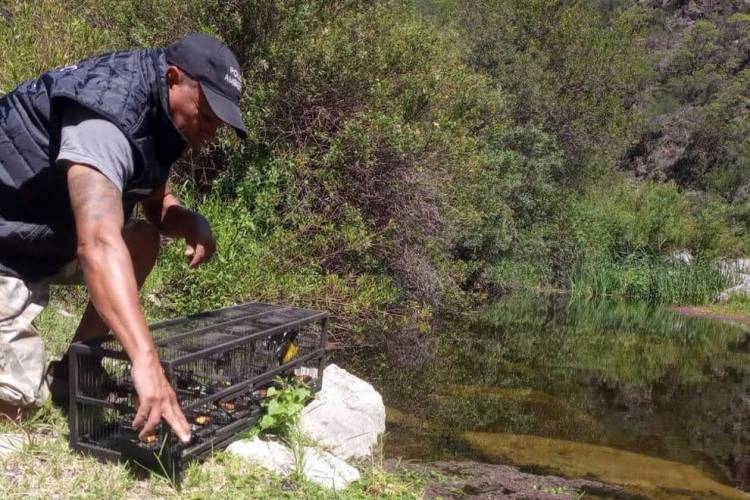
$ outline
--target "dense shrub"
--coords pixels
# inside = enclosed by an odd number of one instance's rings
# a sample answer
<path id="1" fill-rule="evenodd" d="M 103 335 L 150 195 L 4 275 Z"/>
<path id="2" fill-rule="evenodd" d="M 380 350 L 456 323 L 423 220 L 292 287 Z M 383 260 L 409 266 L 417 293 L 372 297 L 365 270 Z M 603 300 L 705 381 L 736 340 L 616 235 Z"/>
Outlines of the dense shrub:
<path id="1" fill-rule="evenodd" d="M 202 31 L 217 35 L 236 50 L 246 79 L 241 105 L 252 139 L 241 144 L 227 131 L 209 150 L 188 154 L 174 169 L 172 183 L 185 202 L 210 218 L 219 244 L 213 263 L 188 273 L 180 244 L 168 244 L 147 287 L 150 317 L 172 316 L 250 299 L 324 307 L 353 322 L 338 321 L 338 330 L 358 334 L 366 325 L 401 326 L 422 334 L 435 312 L 461 311 L 472 303 L 515 288 L 568 287 L 573 276 L 586 290 L 610 290 L 610 284 L 585 287 L 593 281 L 615 283 L 624 296 L 665 300 L 701 300 L 713 277 L 696 270 L 702 288 L 683 284 L 683 270 L 661 284 L 660 257 L 685 248 L 707 260 L 747 249 L 738 229 L 750 219 L 746 206 L 722 204 L 709 195 L 689 196 L 671 184 L 638 184 L 612 173 L 616 159 L 632 144 L 645 112 L 656 113 L 641 96 L 650 81 L 671 106 L 700 103 L 705 121 L 695 135 L 693 158 L 705 163 L 692 185 L 723 194 L 728 202 L 741 198 L 740 180 L 747 173 L 747 120 L 738 119 L 746 102 L 747 74 L 736 54 L 722 51 L 731 35 L 743 39 L 744 18 L 697 23 L 657 74 L 644 54 L 645 34 L 656 22 L 636 3 L 621 1 L 419 0 L 304 0 L 187 0 L 88 1 L 53 0 L 2 4 L 0 89 L 8 91 L 21 80 L 103 50 L 164 45 L 187 32 Z M 691 290 L 666 294 L 669 286 Z"/>
<path id="2" fill-rule="evenodd" d="M 443 0 L 440 5 L 438 17 L 454 19 L 469 44 L 468 61 L 476 68 L 491 75 L 495 84 L 509 93 L 508 106 L 513 118 L 521 124 L 541 124 L 545 131 L 558 138 L 565 152 L 565 179 L 569 185 L 603 172 L 599 167 L 605 166 L 620 154 L 623 147 L 632 140 L 639 124 L 639 114 L 632 106 L 638 93 L 646 82 L 648 67 L 639 46 L 643 22 L 638 10 L 621 12 L 614 6 L 596 8 L 589 1 L 505 0 L 475 0 L 450 2 Z"/>

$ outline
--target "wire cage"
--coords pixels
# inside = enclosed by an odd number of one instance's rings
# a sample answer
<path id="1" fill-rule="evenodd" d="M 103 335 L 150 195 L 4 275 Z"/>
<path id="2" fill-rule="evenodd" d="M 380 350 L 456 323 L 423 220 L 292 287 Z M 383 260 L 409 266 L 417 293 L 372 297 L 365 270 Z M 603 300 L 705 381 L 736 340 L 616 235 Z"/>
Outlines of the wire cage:
<path id="1" fill-rule="evenodd" d="M 325 361 L 326 328 L 328 317 L 326 312 L 256 303 L 249 303 L 162 322 L 151 326 L 154 342 L 166 375 L 176 393 L 182 409 L 192 428 L 192 441 L 184 446 L 165 423 L 161 423 L 154 434 L 145 440 L 138 439 L 138 430 L 131 427 L 139 402 L 131 376 L 129 358 L 117 340 L 111 337 L 71 345 L 69 361 L 70 385 L 69 419 L 71 447 L 106 460 L 135 462 L 146 468 L 177 477 L 188 462 L 228 445 L 260 418 L 266 390 L 277 376 L 294 377 L 306 383 L 314 392 L 319 390 Z"/>

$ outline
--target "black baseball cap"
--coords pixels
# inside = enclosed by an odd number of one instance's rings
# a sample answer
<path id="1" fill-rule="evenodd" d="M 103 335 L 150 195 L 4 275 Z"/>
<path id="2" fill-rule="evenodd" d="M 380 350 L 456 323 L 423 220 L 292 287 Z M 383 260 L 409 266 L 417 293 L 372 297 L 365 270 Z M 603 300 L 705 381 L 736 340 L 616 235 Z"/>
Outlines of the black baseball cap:
<path id="1" fill-rule="evenodd" d="M 247 132 L 239 106 L 240 95 L 242 87 L 242 80 L 237 59 L 229 48 L 214 37 L 203 34 L 191 34 L 177 41 L 166 48 L 166 59 L 168 63 L 177 66 L 191 77 L 199 81 L 204 94 L 211 109 L 222 121 L 233 127 L 241 138 L 247 138 Z"/>

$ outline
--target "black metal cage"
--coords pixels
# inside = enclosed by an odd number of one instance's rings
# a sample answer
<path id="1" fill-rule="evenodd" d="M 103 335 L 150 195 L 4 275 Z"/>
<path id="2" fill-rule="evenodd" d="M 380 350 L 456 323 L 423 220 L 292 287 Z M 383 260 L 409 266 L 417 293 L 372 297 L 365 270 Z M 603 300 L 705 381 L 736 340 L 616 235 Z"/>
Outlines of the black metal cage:
<path id="1" fill-rule="evenodd" d="M 139 401 L 132 382 L 129 358 L 117 340 L 112 337 L 89 342 L 72 344 L 69 359 L 70 389 L 69 418 L 71 447 L 103 459 L 135 462 L 146 468 L 178 476 L 186 463 L 228 445 L 259 419 L 266 388 L 272 385 L 275 376 L 295 377 L 317 391 L 320 387 L 325 358 L 326 327 L 328 316 L 326 312 L 256 303 L 249 303 L 158 323 L 150 326 L 155 344 L 166 375 L 176 393 L 183 411 L 192 427 L 192 441 L 184 446 L 163 422 L 145 442 L 138 438 L 138 430 L 131 427 Z"/>

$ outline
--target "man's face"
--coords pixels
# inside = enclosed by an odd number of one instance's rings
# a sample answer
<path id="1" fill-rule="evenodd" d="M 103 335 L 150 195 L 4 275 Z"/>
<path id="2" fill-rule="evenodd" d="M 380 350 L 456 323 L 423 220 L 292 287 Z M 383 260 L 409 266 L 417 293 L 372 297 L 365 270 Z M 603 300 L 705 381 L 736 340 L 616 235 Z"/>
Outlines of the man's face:
<path id="1" fill-rule="evenodd" d="M 175 126 L 183 133 L 191 147 L 198 147 L 212 140 L 222 122 L 211 109 L 198 83 L 190 79 L 183 73 L 175 67 L 170 66 L 168 73 L 170 115 Z"/>

